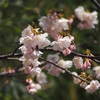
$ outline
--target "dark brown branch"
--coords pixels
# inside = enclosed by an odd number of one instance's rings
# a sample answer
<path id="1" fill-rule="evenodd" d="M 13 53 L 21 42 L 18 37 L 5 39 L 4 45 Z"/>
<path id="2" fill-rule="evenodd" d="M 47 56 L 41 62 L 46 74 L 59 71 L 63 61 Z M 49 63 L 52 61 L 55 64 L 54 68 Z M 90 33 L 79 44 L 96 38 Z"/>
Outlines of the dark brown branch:
<path id="1" fill-rule="evenodd" d="M 71 55 L 78 56 L 86 58 L 89 58 L 94 61 L 98 63 L 100 63 L 100 61 L 97 59 L 100 59 L 100 56 L 89 56 L 87 55 L 74 52 L 71 52 Z M 21 53 L 14 53 L 13 56 L 11 52 L 10 54 L 2 55 L 0 55 L 0 59 L 3 60 L 1 59 L 6 59 L 18 60 L 18 58 L 16 59 L 16 57 L 21 57 L 23 54 Z M 58 51 L 54 51 L 53 49 L 49 48 L 47 49 L 40 49 L 40 51 L 49 51 L 60 52 Z"/>
<path id="2" fill-rule="evenodd" d="M 90 56 L 83 54 L 77 53 L 73 51 L 72 50 L 71 54 L 77 56 L 83 57 L 86 58 L 95 59 L 99 59 L 100 57 L 100 56 Z M 54 51 L 54 50 L 50 48 L 48 49 L 40 49 L 40 51 Z M 60 51 L 55 51 L 58 52 Z"/>
<path id="3" fill-rule="evenodd" d="M 81 57 L 88 58 L 98 63 L 100 63 L 100 61 L 97 59 L 100 59 L 100 56 L 90 56 L 78 53 L 74 52 L 73 52 L 70 54 Z"/>
<path id="4" fill-rule="evenodd" d="M 17 72 L 22 72 L 23 70 L 23 68 L 22 68 L 20 69 L 19 69 L 16 71 L 12 73 L 9 73 L 9 71 L 1 72 L 0 73 L 0 77 L 5 77 L 3 76 L 10 77 L 16 77 L 24 75 L 27 75 L 23 73 L 19 73 Z"/>
<path id="5" fill-rule="evenodd" d="M 92 3 L 99 9 L 100 9 L 100 4 L 96 1 L 98 0 L 91 0 Z"/>
<path id="6" fill-rule="evenodd" d="M 100 63 L 100 61 L 97 59 L 100 59 L 100 56 L 89 56 L 87 55 L 74 52 L 70 52 L 72 53 L 69 55 L 79 56 L 85 58 L 89 58 L 94 61 L 98 63 Z M 50 49 L 42 49 L 39 51 L 53 51 L 55 50 L 48 48 Z M 54 52 L 58 52 L 60 51 L 56 51 Z M 61 51 L 60 53 L 62 53 Z"/>
<path id="7" fill-rule="evenodd" d="M 89 56 L 87 55 L 74 52 L 71 52 L 72 55 L 74 55 L 86 58 L 95 59 L 99 59 L 100 57 L 100 56 Z"/>
<path id="8" fill-rule="evenodd" d="M 20 47 L 24 44 L 18 44 L 14 51 L 13 50 L 12 57 L 14 55 L 19 48 Z"/>
<path id="9" fill-rule="evenodd" d="M 11 52 L 10 54 L 2 55 L 0 55 L 0 59 L 7 59 L 16 57 L 20 57 L 24 54 L 20 53 L 14 53 L 13 56 Z"/>
<path id="10" fill-rule="evenodd" d="M 88 83 L 89 84 L 91 83 L 85 79 L 82 78 L 73 74 L 68 70 L 60 66 L 59 66 L 52 62 L 45 59 L 41 57 L 40 58 L 41 60 L 46 61 L 46 62 L 51 64 L 57 67 L 58 68 L 62 69 L 63 70 L 70 75 L 79 79 L 83 81 Z"/>

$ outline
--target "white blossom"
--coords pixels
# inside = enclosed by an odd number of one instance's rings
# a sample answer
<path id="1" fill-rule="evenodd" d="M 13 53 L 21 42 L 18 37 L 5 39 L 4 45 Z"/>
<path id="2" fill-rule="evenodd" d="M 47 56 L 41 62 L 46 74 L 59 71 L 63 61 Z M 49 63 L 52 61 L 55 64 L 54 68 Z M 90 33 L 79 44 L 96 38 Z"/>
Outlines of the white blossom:
<path id="1" fill-rule="evenodd" d="M 32 77 L 33 77 L 41 73 L 42 69 L 41 71 L 41 68 L 37 67 L 35 67 L 31 69 L 31 73 L 30 73 Z"/>
<path id="2" fill-rule="evenodd" d="M 83 13 L 85 12 L 83 7 L 81 6 L 77 7 L 75 10 L 75 14 L 78 19 L 82 21 L 84 20 L 83 17 Z"/>
<path id="3" fill-rule="evenodd" d="M 28 24 L 27 28 L 25 28 L 22 32 L 21 36 L 24 37 L 28 36 L 33 37 L 34 35 L 31 29 L 31 26 L 29 25 Z"/>
<path id="4" fill-rule="evenodd" d="M 53 63 L 57 63 L 59 59 L 59 53 L 55 53 L 57 54 L 48 54 L 47 56 L 47 60 L 53 62 Z M 45 66 L 46 71 L 47 70 L 50 70 L 51 68 L 51 64 L 49 63 L 48 62 Z"/>
<path id="5" fill-rule="evenodd" d="M 19 48 L 23 54 L 27 53 L 27 49 L 26 46 L 22 45 L 24 46 L 22 46 Z"/>
<path id="6" fill-rule="evenodd" d="M 43 84 L 47 83 L 47 78 L 45 74 L 46 73 L 40 72 L 42 73 L 37 74 L 37 79 L 38 83 L 43 85 Z"/>
<path id="7" fill-rule="evenodd" d="M 71 68 L 72 66 L 72 61 L 70 61 L 58 60 L 60 61 L 56 64 L 59 66 L 65 69 L 67 68 Z M 62 69 L 62 73 L 65 73 L 64 69 L 63 71 Z"/>
<path id="8" fill-rule="evenodd" d="M 54 76 L 57 76 L 57 78 L 62 71 L 63 70 L 53 65 L 50 65 L 48 69 L 48 73 Z"/>
<path id="9" fill-rule="evenodd" d="M 57 54 L 48 54 L 47 59 L 48 60 L 53 62 L 57 62 L 59 59 L 59 53 L 55 53 Z"/>
<path id="10" fill-rule="evenodd" d="M 37 92 L 37 90 L 40 90 L 41 89 L 41 85 L 40 84 L 32 83 L 30 85 L 26 87 L 26 88 L 28 92 L 28 93 L 33 94 Z"/>
<path id="11" fill-rule="evenodd" d="M 82 57 L 75 56 L 73 59 L 73 62 L 76 68 L 78 69 L 82 68 L 83 64 L 83 60 Z"/>
<path id="12" fill-rule="evenodd" d="M 32 65 L 32 67 L 36 67 L 40 65 L 41 63 L 37 60 L 39 59 L 33 59 L 35 60 L 31 59 L 26 59 L 23 61 L 23 65 L 26 66 Z"/>
<path id="13" fill-rule="evenodd" d="M 61 67 L 66 69 L 67 68 L 71 68 L 72 66 L 72 61 L 68 60 L 67 61 L 63 60 L 58 60 L 60 61 L 56 64 L 59 65 Z"/>
<path id="14" fill-rule="evenodd" d="M 73 77 L 73 81 L 75 84 L 79 84 L 80 80 L 80 79 L 76 77 L 74 77 L 79 75 L 76 73 L 76 72 L 72 72 L 73 75 L 76 75 L 74 76 Z"/>
<path id="15" fill-rule="evenodd" d="M 36 35 L 33 37 L 33 42 L 32 47 L 35 48 L 36 48 L 37 45 L 40 49 L 42 49 L 46 46 L 49 46 L 50 44 L 50 42 L 46 37 L 49 35 L 46 33 L 42 34 Z"/>
<path id="16" fill-rule="evenodd" d="M 98 24 L 97 15 L 98 13 L 95 11 L 91 13 L 90 12 L 86 12 L 82 6 L 79 6 L 79 7 L 75 9 L 75 14 L 77 18 L 81 21 L 78 25 L 78 28 L 83 29 L 88 29 L 95 28 L 94 24 L 95 25 Z"/>
<path id="17" fill-rule="evenodd" d="M 100 87 L 100 83 L 96 80 L 92 80 L 89 85 L 86 86 L 85 90 L 90 93 L 92 93 L 99 89 Z"/>
<path id="18" fill-rule="evenodd" d="M 34 59 L 32 60 L 37 59 L 43 54 L 41 51 L 37 50 L 34 50 L 31 49 L 27 50 L 27 51 L 24 55 L 25 58 L 28 59 Z"/>
<path id="19" fill-rule="evenodd" d="M 57 50 L 56 51 L 58 50 L 61 51 L 65 49 L 66 48 L 68 48 L 71 44 L 71 40 L 67 35 L 66 37 L 58 39 L 57 41 L 53 41 L 51 45 L 53 46 L 53 50 Z"/>
<path id="20" fill-rule="evenodd" d="M 97 66 L 92 69 L 95 71 L 96 77 L 98 79 L 100 79 L 100 66 Z"/>
<path id="21" fill-rule="evenodd" d="M 50 74 L 54 76 L 59 76 L 60 72 L 63 71 L 59 68 L 58 68 L 55 66 L 49 63 L 48 62 L 45 66 L 45 68 L 48 72 Z M 57 54 L 50 54 L 47 56 L 47 60 L 53 62 L 53 63 L 57 63 L 59 60 L 59 53 L 55 53 Z"/>
<path id="22" fill-rule="evenodd" d="M 25 37 L 21 37 L 19 41 L 20 41 L 21 44 L 25 44 L 23 45 L 27 48 L 31 48 L 31 47 L 33 43 L 33 39 L 31 37 L 27 36 Z"/>
<path id="23" fill-rule="evenodd" d="M 33 50 L 30 48 L 31 49 L 26 49 L 25 47 L 25 50 L 23 46 L 22 45 L 23 48 L 20 48 L 23 54 L 23 56 L 18 60 L 23 61 L 25 60 L 23 59 L 34 59 L 32 60 L 37 59 L 43 54 L 41 51 L 37 50 Z"/>
<path id="24" fill-rule="evenodd" d="M 24 70 L 25 74 L 30 74 L 32 69 L 31 66 L 24 66 Z"/>
<path id="25" fill-rule="evenodd" d="M 80 87 L 85 88 L 86 88 L 87 84 L 86 82 L 81 82 L 80 85 Z"/>

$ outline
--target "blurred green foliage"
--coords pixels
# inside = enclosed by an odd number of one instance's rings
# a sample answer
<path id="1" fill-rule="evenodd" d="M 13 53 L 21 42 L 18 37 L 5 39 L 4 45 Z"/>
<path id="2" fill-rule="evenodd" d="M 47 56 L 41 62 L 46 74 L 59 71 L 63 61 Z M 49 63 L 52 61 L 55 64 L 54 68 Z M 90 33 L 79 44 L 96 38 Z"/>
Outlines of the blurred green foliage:
<path id="1" fill-rule="evenodd" d="M 93 11 L 95 10 L 99 12 L 99 10 L 92 4 L 90 0 L 0 0 L 0 55 L 3 54 L 11 53 L 17 45 L 19 41 L 19 39 L 21 35 L 22 30 L 29 24 L 32 24 L 32 21 L 35 22 L 35 23 L 38 28 L 38 19 L 42 16 L 46 15 L 50 9 L 54 8 L 57 9 L 63 9 L 63 13 L 65 18 L 69 18 L 73 13 L 74 15 L 74 9 L 80 5 L 85 7 L 85 9 L 90 9 L 88 10 Z M 0 100 L 88 100 L 92 99 L 93 100 L 97 100 L 97 98 L 93 95 L 86 93 L 86 91 L 73 83 L 72 80 L 72 79 L 69 75 L 65 74 L 61 74 L 61 76 L 57 77 L 51 77 L 53 76 L 46 74 L 48 75 L 48 79 L 49 81 L 46 87 L 45 87 L 37 93 L 33 95 L 26 93 L 25 88 L 25 83 L 23 86 L 23 82 L 20 82 L 20 83 L 13 80 L 7 79 L 11 81 L 7 84 L 3 84 L 7 81 L 6 78 L 4 78 L 0 77 Z M 76 28 L 76 26 L 74 26 L 75 28 L 72 33 L 75 38 L 75 42 L 78 46 L 76 51 L 81 53 L 85 51 L 86 49 L 90 49 L 93 54 L 100 54 L 100 29 L 99 30 L 100 25 L 100 23 L 95 30 L 85 30 L 83 31 Z M 15 68 L 20 65 L 20 62 L 16 61 L 9 61 L 4 60 L 0 61 L 0 72 L 2 68 L 4 69 L 6 68 L 7 69 L 8 67 Z M 23 77 L 19 79 L 23 81 Z M 98 14 L 99 15 L 100 17 L 100 14 Z"/>

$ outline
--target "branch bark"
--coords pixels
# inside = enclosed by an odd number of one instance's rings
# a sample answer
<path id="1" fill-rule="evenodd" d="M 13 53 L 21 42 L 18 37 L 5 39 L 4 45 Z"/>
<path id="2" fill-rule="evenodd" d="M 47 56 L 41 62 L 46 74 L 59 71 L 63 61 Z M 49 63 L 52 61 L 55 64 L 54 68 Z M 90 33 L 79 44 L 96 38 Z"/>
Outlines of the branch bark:
<path id="1" fill-rule="evenodd" d="M 100 5 L 97 0 L 91 0 L 92 3 L 99 9 L 100 9 Z"/>

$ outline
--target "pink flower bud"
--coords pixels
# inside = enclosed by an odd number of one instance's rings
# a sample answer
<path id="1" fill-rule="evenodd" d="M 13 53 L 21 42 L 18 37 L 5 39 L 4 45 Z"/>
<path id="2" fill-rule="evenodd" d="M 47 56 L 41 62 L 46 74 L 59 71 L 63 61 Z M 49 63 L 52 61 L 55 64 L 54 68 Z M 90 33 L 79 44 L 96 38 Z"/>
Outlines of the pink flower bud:
<path id="1" fill-rule="evenodd" d="M 68 48 L 67 48 L 62 51 L 62 52 L 64 56 L 66 56 L 70 54 L 71 52 L 72 51 Z"/>
<path id="2" fill-rule="evenodd" d="M 72 51 L 76 49 L 76 46 L 74 45 L 70 45 L 70 48 Z"/>

